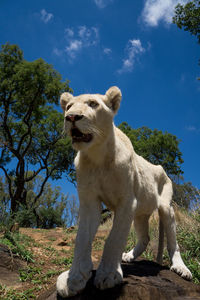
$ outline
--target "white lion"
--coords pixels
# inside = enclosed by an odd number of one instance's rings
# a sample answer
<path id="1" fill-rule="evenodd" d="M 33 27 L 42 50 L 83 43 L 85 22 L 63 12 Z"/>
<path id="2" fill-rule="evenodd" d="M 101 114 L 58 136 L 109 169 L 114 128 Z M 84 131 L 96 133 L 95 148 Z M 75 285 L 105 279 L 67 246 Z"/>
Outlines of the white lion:
<path id="1" fill-rule="evenodd" d="M 79 197 L 80 201 L 80 221 L 76 240 L 73 264 L 70 270 L 63 273 L 57 278 L 57 292 L 65 298 L 76 294 L 83 290 L 92 274 L 91 248 L 93 239 L 100 223 L 102 202 L 114 211 L 114 217 L 113 226 L 105 245 L 101 262 L 97 271 L 94 283 L 97 288 L 103 289 L 110 288 L 122 282 L 123 276 L 121 265 L 121 261 L 130 262 L 137 258 L 146 248 L 149 241 L 148 228 L 148 220 L 154 210 L 158 209 L 160 220 L 160 232 L 158 254 L 158 262 L 162 262 L 164 228 L 167 238 L 168 250 L 172 265 L 171 269 L 184 278 L 192 279 L 191 273 L 182 261 L 176 237 L 176 228 L 173 209 L 170 204 L 172 197 L 172 183 L 161 166 L 155 166 L 136 154 L 130 141 L 126 135 L 116 128 L 113 122 L 113 118 L 119 108 L 121 99 L 121 93 L 118 87 L 111 87 L 105 95 L 93 94 L 86 94 L 75 97 L 68 93 L 61 94 L 61 106 L 64 112 L 66 133 L 71 137 L 74 149 L 78 151 L 75 161 Z M 136 247 L 129 252 L 122 255 L 133 218 L 138 241 Z"/>

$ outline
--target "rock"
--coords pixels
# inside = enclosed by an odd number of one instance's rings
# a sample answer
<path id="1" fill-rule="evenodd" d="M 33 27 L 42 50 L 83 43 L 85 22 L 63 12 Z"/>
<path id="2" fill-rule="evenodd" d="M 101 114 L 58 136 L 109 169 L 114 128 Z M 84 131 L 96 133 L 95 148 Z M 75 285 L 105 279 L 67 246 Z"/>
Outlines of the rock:
<path id="1" fill-rule="evenodd" d="M 84 291 L 80 294 L 67 299 L 76 300 L 134 300 L 195 300 L 200 299 L 200 286 L 194 284 L 194 283 L 186 281 L 176 274 L 170 271 L 167 267 L 163 267 L 156 263 L 151 261 L 136 261 L 130 264 L 122 264 L 122 268 L 124 273 L 124 279 L 122 284 L 110 289 L 102 291 L 99 290 L 94 287 L 93 282 L 95 274 L 93 270 L 93 276 L 89 281 Z M 57 295 L 55 286 L 52 286 L 50 289 L 39 296 L 38 300 L 62 300 L 63 298 Z"/>
<path id="2" fill-rule="evenodd" d="M 0 284 L 8 286 L 16 287 L 20 287 L 22 285 L 19 278 L 19 269 L 21 269 L 26 268 L 27 264 L 14 255 L 13 254 L 9 248 L 5 245 L 4 244 L 0 244 Z"/>

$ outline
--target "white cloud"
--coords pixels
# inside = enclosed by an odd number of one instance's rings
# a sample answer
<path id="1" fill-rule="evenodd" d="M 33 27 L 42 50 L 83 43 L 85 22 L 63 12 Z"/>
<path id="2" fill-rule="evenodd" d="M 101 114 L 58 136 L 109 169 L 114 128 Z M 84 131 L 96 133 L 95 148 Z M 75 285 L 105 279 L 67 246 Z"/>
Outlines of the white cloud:
<path id="1" fill-rule="evenodd" d="M 84 25 L 82 26 L 78 26 L 76 29 L 72 28 L 66 28 L 65 31 L 65 38 L 67 42 L 67 44 L 64 51 L 68 54 L 68 58 L 71 63 L 84 48 L 89 48 L 98 44 L 99 40 L 99 32 L 97 27 L 88 27 Z M 55 50 L 54 49 L 54 54 L 58 55 Z"/>
<path id="2" fill-rule="evenodd" d="M 109 55 L 113 52 L 112 51 L 110 48 L 104 48 L 103 51 L 104 54 Z"/>
<path id="3" fill-rule="evenodd" d="M 57 49 L 59 48 L 55 48 L 54 47 L 53 52 L 56 56 L 62 56 L 63 52 L 64 51 Z"/>
<path id="4" fill-rule="evenodd" d="M 45 9 L 42 9 L 40 12 L 40 17 L 42 21 L 46 24 L 47 23 L 53 18 L 53 14 L 52 13 L 48 13 Z"/>
<path id="5" fill-rule="evenodd" d="M 66 28 L 65 31 L 66 36 L 69 37 L 73 37 L 74 35 L 74 31 L 70 28 Z"/>
<path id="6" fill-rule="evenodd" d="M 129 40 L 125 50 L 126 54 L 126 58 L 123 60 L 123 64 L 121 68 L 121 69 L 118 70 L 118 74 L 119 73 L 131 72 L 132 71 L 136 60 L 138 56 L 139 55 L 145 52 L 145 50 L 142 46 L 141 41 L 138 39 L 134 39 L 136 40 Z"/>
<path id="7" fill-rule="evenodd" d="M 82 46 L 83 46 L 81 41 L 79 40 L 72 40 L 72 42 L 71 40 L 69 44 L 65 49 L 65 50 L 71 59 L 74 59 L 79 51 L 81 50 Z"/>
<path id="8" fill-rule="evenodd" d="M 85 46 L 89 47 L 97 44 L 99 39 L 99 33 L 97 28 L 95 27 L 88 28 L 85 26 L 79 26 L 78 34 L 80 38 L 84 43 Z"/>
<path id="9" fill-rule="evenodd" d="M 195 127 L 197 126 L 190 125 L 186 127 L 186 130 L 192 132 L 196 133 L 200 133 L 200 128 Z"/>
<path id="10" fill-rule="evenodd" d="M 94 1 L 98 8 L 102 9 L 106 7 L 106 6 L 110 4 L 115 0 L 94 0 Z"/>
<path id="11" fill-rule="evenodd" d="M 97 27 L 91 26 L 93 27 L 87 27 L 89 26 L 81 25 L 83 26 L 72 27 L 68 27 L 64 29 L 64 38 L 63 40 L 65 44 L 64 45 L 62 49 L 59 49 L 55 47 L 53 50 L 53 54 L 57 56 L 62 56 L 67 54 L 67 59 L 68 59 L 70 63 L 72 63 L 84 49 L 89 49 L 98 45 L 100 40 L 99 35 L 99 30 Z"/>
<path id="12" fill-rule="evenodd" d="M 184 4 L 188 2 L 188 0 L 146 0 L 144 8 L 142 14 L 142 18 L 144 22 L 147 26 L 155 27 L 158 26 L 159 22 L 162 21 L 167 24 L 173 23 L 172 22 L 172 18 L 174 15 L 174 9 L 177 4 L 180 3 Z"/>

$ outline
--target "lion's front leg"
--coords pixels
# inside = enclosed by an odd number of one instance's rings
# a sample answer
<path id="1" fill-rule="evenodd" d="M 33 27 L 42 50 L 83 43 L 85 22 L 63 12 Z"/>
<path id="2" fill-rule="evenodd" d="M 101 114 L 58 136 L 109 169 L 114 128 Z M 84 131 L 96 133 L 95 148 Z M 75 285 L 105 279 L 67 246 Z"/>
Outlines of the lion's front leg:
<path id="1" fill-rule="evenodd" d="M 89 202 L 87 199 L 87 202 L 81 201 L 80 208 L 80 218 L 78 231 L 76 239 L 74 254 L 74 258 L 73 263 L 71 269 L 63 273 L 58 277 L 56 287 L 57 285 L 57 292 L 63 297 L 69 297 L 75 295 L 84 289 L 86 284 L 88 280 L 91 276 L 93 267 L 91 259 L 91 250 L 92 242 L 98 227 L 100 220 L 101 207 L 100 203 L 91 199 Z"/>
<path id="2" fill-rule="evenodd" d="M 133 211 L 130 205 L 126 207 L 119 207 L 115 213 L 114 221 L 112 229 L 108 238 L 105 244 L 104 250 L 101 262 L 96 274 L 95 281 L 95 286 L 103 290 L 109 288 L 113 287 L 116 285 L 121 283 L 123 279 L 123 273 L 121 267 L 121 259 L 123 250 L 124 250 L 127 238 L 129 232 L 133 217 Z"/>

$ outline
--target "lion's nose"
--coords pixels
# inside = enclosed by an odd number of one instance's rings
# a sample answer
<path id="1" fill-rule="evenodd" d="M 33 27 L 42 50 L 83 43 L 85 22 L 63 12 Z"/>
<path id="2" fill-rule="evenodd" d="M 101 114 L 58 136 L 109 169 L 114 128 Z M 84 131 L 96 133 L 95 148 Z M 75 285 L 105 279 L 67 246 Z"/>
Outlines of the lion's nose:
<path id="1" fill-rule="evenodd" d="M 65 119 L 66 119 L 66 121 L 74 122 L 82 119 L 83 117 L 83 115 L 80 115 L 71 114 L 67 115 Z"/>

